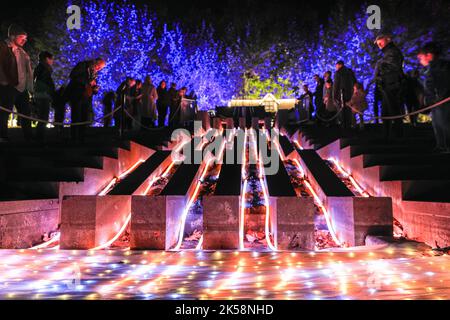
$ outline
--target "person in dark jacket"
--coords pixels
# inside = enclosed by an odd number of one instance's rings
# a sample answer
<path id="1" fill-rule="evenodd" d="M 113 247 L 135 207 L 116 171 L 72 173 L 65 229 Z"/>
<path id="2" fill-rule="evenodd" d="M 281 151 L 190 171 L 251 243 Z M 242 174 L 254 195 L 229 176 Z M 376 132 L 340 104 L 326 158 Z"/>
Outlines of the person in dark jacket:
<path id="1" fill-rule="evenodd" d="M 420 50 L 418 54 L 418 58 L 421 64 L 425 68 L 423 73 L 424 77 L 424 104 L 428 106 L 432 105 L 450 97 L 450 62 L 441 58 L 441 54 L 442 50 L 438 44 L 434 43 L 426 43 Z M 435 108 L 431 112 L 436 141 L 436 147 L 435 152 L 444 153 L 450 153 L 450 102 Z"/>
<path id="2" fill-rule="evenodd" d="M 61 86 L 60 88 L 55 91 L 55 94 L 53 102 L 53 107 L 55 112 L 54 117 L 55 122 L 62 123 L 64 122 L 65 118 L 66 109 L 66 105 L 68 101 L 66 94 L 66 88 L 65 86 Z M 61 126 L 57 126 L 56 128 L 61 135 L 64 131 L 64 128 Z"/>
<path id="3" fill-rule="evenodd" d="M 374 116 L 375 118 L 379 118 L 380 116 L 380 111 L 379 113 L 380 107 L 381 102 L 382 104 L 382 96 L 380 88 L 378 84 L 375 84 L 374 89 L 374 95 L 373 110 Z M 380 122 L 380 120 L 379 119 L 375 119 L 374 121 L 375 124 L 379 124 Z"/>
<path id="4" fill-rule="evenodd" d="M 20 27 L 12 24 L 8 29 L 8 37 L 5 41 L 0 41 L 0 106 L 10 110 L 15 106 L 19 113 L 29 116 L 31 113 L 30 96 L 33 92 L 33 73 L 29 56 L 23 48 L 27 41 L 27 33 Z M 8 120 L 11 112 L 0 111 L 0 142 L 8 142 Z M 26 140 L 30 141 L 32 137 L 31 121 L 24 118 L 20 118 L 20 123 Z"/>
<path id="5" fill-rule="evenodd" d="M 170 111 L 170 119 L 169 126 L 172 128 L 178 127 L 180 123 L 181 111 L 180 113 L 181 105 L 181 98 L 177 89 L 177 85 L 174 83 L 172 83 L 170 88 L 168 92 Z"/>
<path id="6" fill-rule="evenodd" d="M 407 81 L 406 98 L 405 102 L 407 109 L 407 113 L 411 113 L 418 110 L 423 103 L 420 102 L 423 100 L 423 88 L 420 82 L 419 78 L 420 74 L 417 70 L 413 70 L 407 77 Z M 410 119 L 412 126 L 417 127 L 418 116 L 413 114 Z"/>
<path id="7" fill-rule="evenodd" d="M 322 122 L 319 118 L 319 117 L 324 118 L 326 117 L 325 112 L 326 114 L 326 109 L 324 103 L 323 104 L 324 93 L 324 89 L 325 81 L 319 75 L 315 75 L 314 77 L 315 83 L 316 81 L 316 86 L 314 94 L 314 103 L 316 107 L 317 121 L 318 124 L 321 124 Z"/>
<path id="8" fill-rule="evenodd" d="M 335 100 L 335 104 L 340 107 L 338 109 L 344 108 L 341 114 L 341 123 L 343 129 L 347 129 L 351 127 L 352 123 L 353 116 L 352 112 L 350 108 L 348 108 L 347 103 L 351 100 L 353 93 L 353 89 L 356 82 L 356 78 L 354 73 L 351 69 L 346 67 L 343 61 L 338 61 L 336 65 L 336 71 L 334 80 L 333 85 L 333 99 Z"/>
<path id="9" fill-rule="evenodd" d="M 39 54 L 39 63 L 34 71 L 34 93 L 35 91 L 34 99 L 37 112 L 38 118 L 44 120 L 48 120 L 50 108 L 55 98 L 56 91 L 55 90 L 55 85 L 52 76 L 53 71 L 52 66 L 54 62 L 54 58 L 52 54 L 46 51 L 44 51 Z M 46 123 L 40 122 L 37 125 L 37 140 L 43 141 L 46 125 Z"/>
<path id="10" fill-rule="evenodd" d="M 116 99 L 116 95 L 114 91 L 109 91 L 104 94 L 102 101 L 102 103 L 104 107 L 104 115 L 110 114 L 113 110 L 115 101 Z M 104 128 L 111 127 L 113 116 L 109 116 L 104 119 Z"/>
<path id="11" fill-rule="evenodd" d="M 163 79 L 157 89 L 157 94 L 158 98 L 157 102 L 158 120 L 158 126 L 160 127 L 164 127 L 167 114 L 167 109 L 170 105 L 169 94 L 167 88 L 167 84 Z"/>
<path id="12" fill-rule="evenodd" d="M 404 56 L 398 47 L 392 41 L 391 35 L 381 35 L 376 38 L 375 44 L 381 49 L 383 56 L 376 64 L 375 76 L 375 80 L 382 96 L 382 116 L 386 117 L 393 116 L 398 116 L 403 114 L 402 109 L 404 101 L 406 81 L 403 69 Z M 385 139 L 390 139 L 393 133 L 398 138 L 403 137 L 403 118 L 395 120 L 384 120 L 383 122 Z M 394 124 L 394 130 L 391 129 Z"/>
<path id="13" fill-rule="evenodd" d="M 125 109 L 129 113 L 133 116 L 133 103 L 135 96 L 135 92 L 136 80 L 128 76 L 125 81 L 120 84 L 116 91 L 116 100 L 115 107 L 118 108 L 122 106 L 124 108 L 124 112 L 120 111 L 116 112 L 114 116 L 115 122 L 116 127 L 121 128 L 122 122 L 122 114 L 123 116 L 123 128 L 127 130 L 132 130 L 133 120 L 125 113 Z"/>
<path id="14" fill-rule="evenodd" d="M 97 74 L 106 66 L 106 62 L 101 57 L 94 60 L 84 61 L 77 64 L 70 73 L 70 82 L 66 89 L 66 93 L 71 109 L 72 119 L 72 123 L 84 122 L 88 121 L 89 115 L 92 111 L 92 98 L 94 94 L 98 93 L 99 89 L 97 82 Z M 86 125 L 78 125 L 76 126 L 71 126 L 71 139 L 76 142 L 84 142 Z"/>
<path id="15" fill-rule="evenodd" d="M 303 88 L 304 93 L 300 96 L 298 100 L 299 100 L 304 111 L 306 111 L 309 120 L 313 120 L 314 106 L 314 102 L 313 104 L 314 99 L 314 95 L 313 94 L 309 89 L 308 85 L 304 85 Z"/>
<path id="16" fill-rule="evenodd" d="M 136 83 L 133 90 L 132 95 L 132 102 L 131 100 L 132 108 L 132 114 L 134 118 L 138 120 L 142 124 L 147 127 L 153 127 L 153 124 L 148 122 L 145 118 L 142 113 L 143 105 L 143 84 L 142 80 L 136 80 Z M 133 129 L 138 129 L 142 130 L 145 129 L 136 122 L 137 121 L 133 121 L 132 126 Z"/>

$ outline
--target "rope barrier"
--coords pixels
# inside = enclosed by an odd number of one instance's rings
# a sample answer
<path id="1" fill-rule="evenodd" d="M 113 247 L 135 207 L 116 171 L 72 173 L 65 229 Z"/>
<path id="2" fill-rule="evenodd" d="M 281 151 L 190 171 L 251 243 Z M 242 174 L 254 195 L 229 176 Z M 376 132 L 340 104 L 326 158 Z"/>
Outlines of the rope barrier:
<path id="1" fill-rule="evenodd" d="M 448 102 L 450 102 L 450 97 L 447 98 L 439 102 L 427 107 L 425 107 L 419 110 L 402 115 L 395 116 L 375 117 L 370 118 L 368 121 L 379 120 L 396 120 L 405 118 L 411 116 L 417 115 L 424 112 L 434 109 Z M 352 111 L 359 114 L 364 115 L 364 112 L 357 110 L 352 107 L 348 106 Z"/>
<path id="2" fill-rule="evenodd" d="M 119 111 L 122 107 L 120 107 L 116 109 L 110 113 L 94 120 L 90 121 L 75 123 L 65 124 L 67 123 L 54 122 L 50 122 L 50 121 L 28 116 L 0 106 L 0 110 L 9 113 L 16 115 L 21 118 L 27 119 L 31 121 L 34 121 L 46 124 L 50 124 L 56 126 L 64 126 L 68 125 L 73 126 L 80 126 L 93 124 L 100 121 L 112 116 Z"/>
<path id="3" fill-rule="evenodd" d="M 167 128 L 165 127 L 151 128 L 144 125 L 142 123 L 129 113 L 127 109 L 125 108 L 124 110 L 126 115 L 137 124 L 141 127 L 147 130 L 152 131 L 159 131 L 164 130 Z M 170 119 L 169 117 L 169 123 L 173 120 L 178 112 L 181 108 L 181 106 L 179 106 L 177 110 L 174 113 Z"/>
<path id="4" fill-rule="evenodd" d="M 341 108 L 334 116 L 328 119 L 326 119 L 321 117 L 317 111 L 316 116 L 319 120 L 320 120 L 324 122 L 331 122 L 337 119 L 343 111 L 344 109 L 345 108 Z"/>
<path id="5" fill-rule="evenodd" d="M 305 120 L 301 120 L 297 122 L 295 122 L 296 125 L 300 125 L 304 123 L 310 122 L 312 120 L 308 119 L 303 119 Z"/>
<path id="6" fill-rule="evenodd" d="M 128 111 L 127 109 L 124 109 L 126 116 L 127 116 L 134 122 L 140 126 L 140 127 L 150 131 L 157 131 L 165 129 L 165 127 L 153 128 L 148 127 L 144 125 L 138 120 L 131 115 Z"/>
<path id="7" fill-rule="evenodd" d="M 121 110 L 122 106 L 116 109 L 108 114 L 94 120 L 84 122 L 67 124 L 58 122 L 52 122 L 25 115 L 6 108 L 0 106 L 0 110 L 9 113 L 11 113 L 19 117 L 38 122 L 58 126 L 67 126 L 65 125 L 76 126 L 89 125 L 100 121 L 112 116 L 120 110 Z M 368 119 L 368 121 L 379 120 L 396 120 L 401 119 L 419 114 L 436 108 L 450 102 L 450 97 L 449 97 L 441 101 L 430 106 L 422 108 L 422 109 L 402 115 L 395 116 L 375 117 Z M 153 131 L 160 130 L 164 129 L 164 127 L 158 128 L 150 128 L 145 126 L 136 119 L 125 109 L 125 113 L 134 121 L 140 126 L 146 129 Z M 316 117 L 320 120 L 325 122 L 329 122 L 333 121 L 343 112 L 344 108 L 341 108 L 336 115 L 329 119 L 325 119 L 316 114 Z M 359 114 L 364 115 L 364 113 L 354 108 L 347 105 L 353 112 Z M 170 120 L 171 121 L 173 120 L 177 112 L 180 110 L 181 106 L 180 105 Z M 298 122 L 301 123 L 306 122 L 310 120 L 305 120 Z"/>
<path id="8" fill-rule="evenodd" d="M 447 98 L 437 103 L 427 107 L 425 107 L 419 110 L 405 114 L 396 116 L 373 117 L 372 117 L 366 120 L 368 121 L 381 120 L 396 120 L 401 119 L 420 114 L 438 107 L 448 102 L 450 102 L 450 97 Z M 341 108 L 338 113 L 331 118 L 329 119 L 322 118 L 319 114 L 316 114 L 316 117 L 320 120 L 326 122 L 331 122 L 338 118 L 341 113 L 343 112 L 344 108 Z M 364 112 L 362 112 L 352 107 L 347 105 L 353 112 L 364 116 Z M 306 122 L 308 121 L 302 121 L 304 122 L 299 122 L 301 123 Z"/>
<path id="9" fill-rule="evenodd" d="M 194 99 L 182 98 L 183 103 L 184 102 L 187 102 L 194 103 L 198 101 Z"/>

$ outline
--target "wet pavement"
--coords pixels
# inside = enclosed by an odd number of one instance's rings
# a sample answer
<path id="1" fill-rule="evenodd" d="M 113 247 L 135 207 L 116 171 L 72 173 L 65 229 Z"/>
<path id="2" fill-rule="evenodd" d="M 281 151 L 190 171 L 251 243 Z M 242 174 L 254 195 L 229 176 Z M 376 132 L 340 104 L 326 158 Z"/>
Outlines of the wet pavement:
<path id="1" fill-rule="evenodd" d="M 26 250 L 16 251 L 0 250 L 0 299 L 165 299 L 187 300 L 210 299 L 318 300 L 323 299 L 341 300 L 416 299 L 450 299 L 450 256 L 437 256 L 430 251 L 402 245 L 390 247 L 334 252 L 279 253 L 275 252 L 204 252 L 200 251 L 162 252 L 135 252 L 119 250 L 101 251 L 90 251 Z"/>

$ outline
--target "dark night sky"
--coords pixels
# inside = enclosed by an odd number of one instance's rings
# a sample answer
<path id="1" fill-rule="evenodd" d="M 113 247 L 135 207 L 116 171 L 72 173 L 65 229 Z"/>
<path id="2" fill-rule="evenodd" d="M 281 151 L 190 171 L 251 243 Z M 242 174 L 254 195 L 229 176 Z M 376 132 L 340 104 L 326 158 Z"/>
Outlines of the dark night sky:
<path id="1" fill-rule="evenodd" d="M 309 5 L 320 12 L 321 16 L 325 17 L 328 13 L 330 8 L 336 0 L 317 0 L 313 1 L 291 0 L 278 0 L 274 1 L 264 0 L 186 0 L 182 1 L 178 0 L 136 0 L 131 2 L 148 4 L 150 7 L 154 7 L 160 12 L 166 13 L 171 17 L 181 16 L 192 10 L 198 13 L 199 16 L 204 15 L 201 13 L 212 12 L 214 16 L 222 14 L 229 10 L 241 13 L 250 14 L 256 11 L 260 11 L 266 8 L 275 9 L 277 8 L 286 9 L 291 12 L 296 12 L 296 10 L 304 8 L 305 3 Z M 51 0 L 40 0 L 38 1 L 27 1 L 24 9 L 24 3 L 9 1 L 8 6 L 3 6 L 0 15 L 3 18 L 15 14 L 35 12 L 54 3 L 64 3 L 67 1 Z M 351 1 L 360 3 L 364 1 Z M 76 0 L 72 3 L 77 4 Z"/>
<path id="2" fill-rule="evenodd" d="M 235 19 L 243 20 L 249 18 L 260 19 L 264 21 L 278 21 L 281 19 L 285 20 L 287 16 L 301 18 L 305 15 L 317 15 L 318 19 L 321 23 L 326 21 L 331 9 L 335 6 L 336 0 L 278 0 L 274 1 L 264 0 L 186 0 L 182 1 L 178 0 L 136 0 L 131 2 L 146 4 L 156 12 L 158 16 L 168 22 L 181 21 L 188 25 L 199 24 L 204 19 L 208 22 L 216 23 L 220 26 L 231 22 Z M 61 8 L 61 15 L 65 14 L 64 9 L 67 1 L 61 0 L 41 0 L 39 1 L 28 1 L 26 7 L 18 1 L 9 1 L 8 6 L 3 6 L 0 12 L 0 21 L 4 24 L 14 21 L 29 21 L 37 16 L 40 19 L 39 14 L 50 5 L 57 3 Z M 355 1 L 345 1 L 346 5 L 354 9 L 359 8 L 363 0 L 357 0 Z M 75 5 L 78 1 L 74 0 Z"/>

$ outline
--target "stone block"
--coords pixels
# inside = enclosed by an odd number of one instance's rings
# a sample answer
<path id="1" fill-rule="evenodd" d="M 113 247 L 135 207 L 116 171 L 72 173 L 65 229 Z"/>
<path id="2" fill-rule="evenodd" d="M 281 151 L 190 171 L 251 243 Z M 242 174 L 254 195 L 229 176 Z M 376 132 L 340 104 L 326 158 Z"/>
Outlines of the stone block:
<path id="1" fill-rule="evenodd" d="M 203 198 L 203 211 L 204 235 L 203 246 L 204 250 L 235 250 L 239 249 L 239 235 L 240 223 L 239 219 L 240 213 L 240 204 L 241 200 L 240 196 L 211 196 Z"/>
<path id="2" fill-rule="evenodd" d="M 61 249 L 86 250 L 101 246 L 116 236 L 131 213 L 131 196 L 107 196 L 103 197 L 91 196 L 68 196 L 63 199 L 61 214 Z"/>
<path id="3" fill-rule="evenodd" d="M 177 244 L 178 240 L 181 219 L 184 208 L 186 204 L 186 198 L 183 196 L 159 196 L 155 197 L 135 196 L 132 199 L 131 234 L 131 248 L 138 250 L 170 250 Z"/>

